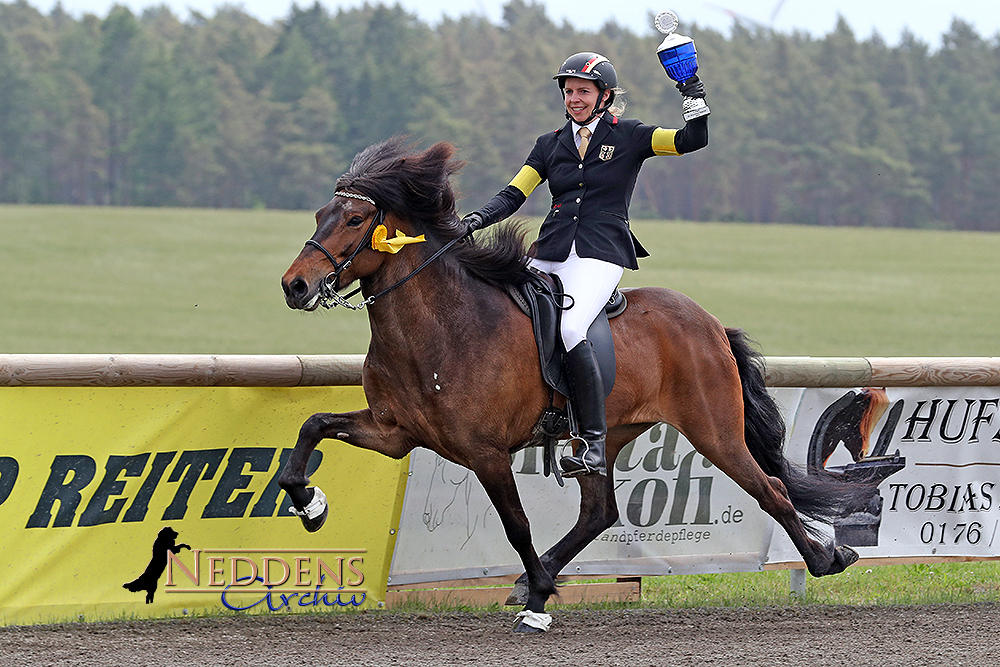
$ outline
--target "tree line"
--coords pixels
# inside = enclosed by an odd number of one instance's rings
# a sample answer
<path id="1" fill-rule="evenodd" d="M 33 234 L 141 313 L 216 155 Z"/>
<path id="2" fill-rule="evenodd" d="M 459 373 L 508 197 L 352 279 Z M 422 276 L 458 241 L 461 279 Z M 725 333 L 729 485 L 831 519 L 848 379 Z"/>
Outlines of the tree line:
<path id="1" fill-rule="evenodd" d="M 163 5 L 138 14 L 118 5 L 104 15 L 71 16 L 58 5 L 46 15 L 19 0 L 0 4 L 0 202 L 313 209 L 328 201 L 334 182 L 359 149 L 395 134 L 406 133 L 419 145 L 450 140 L 468 164 L 455 180 L 466 211 L 479 206 L 512 178 L 538 135 L 564 124 L 558 88 L 551 77 L 567 54 L 588 49 L 606 54 L 615 64 L 629 104 L 625 115 L 668 128 L 682 125 L 680 97 L 653 55 L 660 38 L 652 29 L 640 36 L 611 21 L 594 33 L 551 21 L 542 6 L 525 0 L 509 0 L 499 25 L 475 14 L 430 26 L 399 7 L 377 4 L 333 13 L 319 5 L 292 7 L 286 19 L 266 25 L 235 6 L 181 20 Z M 823 38 L 736 25 L 729 36 L 688 23 L 680 31 L 694 36 L 711 109 L 709 148 L 686 157 L 652 159 L 645 165 L 632 202 L 633 217 L 815 224 L 1000 230 L 1000 35 L 983 38 L 969 24 L 956 19 L 934 48 L 907 33 L 892 47 L 875 34 L 860 41 L 843 19 Z M 549 204 L 540 192 L 521 211 L 541 214 Z"/>

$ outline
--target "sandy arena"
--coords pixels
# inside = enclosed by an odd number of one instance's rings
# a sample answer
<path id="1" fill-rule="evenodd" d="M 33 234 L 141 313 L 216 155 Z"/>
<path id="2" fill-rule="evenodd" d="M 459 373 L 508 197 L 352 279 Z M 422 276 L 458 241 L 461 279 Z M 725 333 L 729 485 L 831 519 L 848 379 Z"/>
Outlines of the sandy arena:
<path id="1" fill-rule="evenodd" d="M 135 665 L 263 666 L 280 665 L 473 665 L 479 667 L 506 665 L 684 666 L 699 665 L 850 667 L 1000 665 L 1000 604 L 909 606 L 905 607 L 837 607 L 811 606 L 798 608 L 588 611 L 555 609 L 553 625 L 549 633 L 527 636 L 510 633 L 514 612 L 481 614 L 374 612 L 320 616 L 255 617 L 0 628 L 0 666 Z"/>

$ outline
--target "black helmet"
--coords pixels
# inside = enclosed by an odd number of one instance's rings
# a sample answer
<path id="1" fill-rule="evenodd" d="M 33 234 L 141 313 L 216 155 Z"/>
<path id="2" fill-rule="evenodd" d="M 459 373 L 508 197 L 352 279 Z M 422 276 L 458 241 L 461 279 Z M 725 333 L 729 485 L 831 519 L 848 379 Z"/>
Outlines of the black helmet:
<path id="1" fill-rule="evenodd" d="M 591 52 L 582 52 L 573 55 L 566 59 L 553 79 L 558 80 L 560 88 L 564 87 L 566 78 L 572 77 L 590 80 L 594 81 L 601 92 L 607 89 L 614 89 L 618 84 L 618 79 L 614 66 L 605 56 Z"/>
<path id="2" fill-rule="evenodd" d="M 565 89 L 565 79 L 570 78 L 579 78 L 593 81 L 602 96 L 605 91 L 610 90 L 610 94 L 604 105 L 595 108 L 587 120 L 581 124 L 587 124 L 595 117 L 602 114 L 610 108 L 615 98 L 615 89 L 619 83 L 614 66 L 605 56 L 592 52 L 581 52 L 571 56 L 565 60 L 553 78 L 557 80 L 561 90 Z M 567 111 L 566 118 L 572 120 L 570 115 Z"/>

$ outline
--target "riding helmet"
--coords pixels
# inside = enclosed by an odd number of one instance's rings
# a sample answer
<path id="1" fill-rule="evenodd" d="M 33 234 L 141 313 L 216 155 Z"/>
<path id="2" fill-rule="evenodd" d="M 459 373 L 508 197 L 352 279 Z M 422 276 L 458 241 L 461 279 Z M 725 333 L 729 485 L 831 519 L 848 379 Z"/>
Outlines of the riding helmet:
<path id="1" fill-rule="evenodd" d="M 558 80 L 560 88 L 565 87 L 565 79 L 570 77 L 593 80 L 601 92 L 608 89 L 614 89 L 618 84 L 618 79 L 614 66 L 605 56 L 592 52 L 581 52 L 570 56 L 564 61 L 559 70 L 552 78 Z"/>

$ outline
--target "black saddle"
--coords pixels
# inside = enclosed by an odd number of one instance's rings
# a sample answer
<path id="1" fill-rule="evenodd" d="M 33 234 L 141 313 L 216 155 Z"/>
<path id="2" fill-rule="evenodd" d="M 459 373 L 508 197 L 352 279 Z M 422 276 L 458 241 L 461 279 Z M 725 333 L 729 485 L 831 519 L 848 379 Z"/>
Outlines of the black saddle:
<path id="1" fill-rule="evenodd" d="M 542 377 L 551 390 L 569 398 L 570 390 L 564 366 L 565 350 L 559 332 L 561 313 L 572 305 L 570 297 L 563 292 L 561 280 L 555 275 L 529 268 L 529 279 L 522 284 L 508 288 L 508 293 L 521 310 L 531 318 L 539 356 Z M 622 313 L 628 307 L 625 295 L 616 288 L 604 310 L 597 317 L 588 330 L 587 337 L 595 348 L 601 373 L 606 397 L 611 393 L 615 380 L 616 366 L 614 344 L 608 320 Z M 554 463 L 554 448 L 559 437 L 570 428 L 570 417 L 553 406 L 550 393 L 550 405 L 542 414 L 534 430 L 533 438 L 521 446 L 541 446 L 545 447 L 544 466 L 545 476 L 554 470 L 559 484 L 563 484 L 558 468 Z"/>

